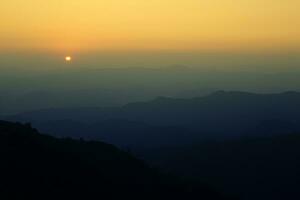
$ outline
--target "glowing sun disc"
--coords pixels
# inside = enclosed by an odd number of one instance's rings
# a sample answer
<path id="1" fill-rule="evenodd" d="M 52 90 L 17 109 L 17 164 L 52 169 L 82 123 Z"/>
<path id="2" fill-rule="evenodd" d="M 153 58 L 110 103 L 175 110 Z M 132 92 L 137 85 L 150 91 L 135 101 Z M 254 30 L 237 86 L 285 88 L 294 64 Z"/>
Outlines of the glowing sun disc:
<path id="1" fill-rule="evenodd" d="M 65 59 L 65 61 L 70 62 L 72 59 L 72 57 L 70 56 L 66 56 Z"/>

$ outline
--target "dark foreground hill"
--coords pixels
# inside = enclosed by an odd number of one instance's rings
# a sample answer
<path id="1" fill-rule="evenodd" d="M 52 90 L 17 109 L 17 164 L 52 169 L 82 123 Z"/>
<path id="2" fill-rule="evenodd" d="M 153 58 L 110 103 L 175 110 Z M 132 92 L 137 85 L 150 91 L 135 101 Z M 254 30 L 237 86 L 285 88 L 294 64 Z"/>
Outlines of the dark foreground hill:
<path id="1" fill-rule="evenodd" d="M 219 194 L 208 188 L 200 185 L 184 183 L 174 178 L 160 173 L 156 170 L 150 168 L 141 161 L 135 158 L 128 153 L 119 150 L 113 146 L 100 142 L 89 142 L 81 140 L 65 139 L 59 139 L 49 136 L 41 134 L 29 125 L 25 125 L 0 121 L 0 156 L 1 160 L 0 169 L 0 199 L 224 199 Z"/>
<path id="2" fill-rule="evenodd" d="M 300 183 L 300 134 L 284 134 L 279 136 L 266 137 L 262 138 L 252 138 L 230 141 L 220 142 L 222 141 L 214 142 L 202 142 L 192 145 L 169 148 L 151 149 L 147 152 L 144 151 L 145 159 L 149 162 L 157 165 L 166 170 L 172 171 L 175 174 L 207 181 L 216 187 L 229 193 L 233 193 L 246 200 L 264 200 L 268 199 L 275 200 L 300 199 L 300 193 L 299 189 Z"/>

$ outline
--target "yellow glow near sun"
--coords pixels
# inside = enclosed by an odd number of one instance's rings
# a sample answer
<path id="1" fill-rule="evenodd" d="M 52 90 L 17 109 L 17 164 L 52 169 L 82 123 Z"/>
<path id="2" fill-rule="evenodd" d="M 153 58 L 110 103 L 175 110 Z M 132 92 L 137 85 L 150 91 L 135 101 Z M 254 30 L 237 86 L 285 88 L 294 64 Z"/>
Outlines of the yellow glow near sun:
<path id="1" fill-rule="evenodd" d="M 66 56 L 65 59 L 65 61 L 70 62 L 72 59 L 72 57 L 70 56 Z"/>
<path id="2" fill-rule="evenodd" d="M 92 50 L 106 51 L 115 50 L 138 50 L 202 50 L 206 51 L 259 50 L 272 51 L 278 49 L 285 49 L 289 50 L 300 49 L 300 0 L 215 0 L 207 1 L 201 0 L 111 0 L 107 1 L 91 0 L 53 0 L 48 2 L 33 0 L 2 0 L 0 8 L 0 51 L 10 49 L 15 50 L 49 50 L 60 54 L 66 52 L 88 52 Z"/>

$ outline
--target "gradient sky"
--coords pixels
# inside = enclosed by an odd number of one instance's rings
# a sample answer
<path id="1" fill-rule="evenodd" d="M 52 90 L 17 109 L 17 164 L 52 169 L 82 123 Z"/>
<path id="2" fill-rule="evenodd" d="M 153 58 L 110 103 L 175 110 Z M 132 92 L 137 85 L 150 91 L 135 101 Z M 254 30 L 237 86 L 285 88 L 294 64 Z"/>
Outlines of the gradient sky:
<path id="1" fill-rule="evenodd" d="M 68 54 L 88 51 L 133 50 L 176 50 L 184 51 L 188 50 L 207 51 L 287 51 L 300 49 L 300 0 L 294 0 L 158 0 L 53 0 L 49 1 L 35 0 L 11 0 L 1 2 L 0 13 L 0 51 L 17 50 L 51 51 Z"/>

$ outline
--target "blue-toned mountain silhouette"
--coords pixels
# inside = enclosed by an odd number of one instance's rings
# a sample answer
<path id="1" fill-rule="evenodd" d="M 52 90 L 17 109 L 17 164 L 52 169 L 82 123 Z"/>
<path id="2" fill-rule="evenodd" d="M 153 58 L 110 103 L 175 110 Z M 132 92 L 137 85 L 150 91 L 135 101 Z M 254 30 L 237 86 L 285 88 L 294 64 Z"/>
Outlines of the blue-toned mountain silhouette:
<path id="1" fill-rule="evenodd" d="M 242 92 L 230 92 L 220 91 L 204 97 L 188 99 L 176 99 L 164 97 L 159 97 L 152 101 L 148 102 L 133 103 L 120 107 L 92 108 L 55 108 L 29 112 L 7 117 L 7 119 L 14 121 L 32 122 L 38 128 L 44 132 L 48 132 L 60 136 L 83 137 L 83 138 L 100 139 L 107 142 L 122 146 L 145 145 L 171 145 L 181 143 L 188 143 L 192 141 L 204 139 L 228 139 L 240 137 L 274 135 L 285 133 L 300 132 L 300 93 L 294 92 L 289 92 L 274 94 L 257 94 Z"/>

